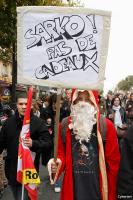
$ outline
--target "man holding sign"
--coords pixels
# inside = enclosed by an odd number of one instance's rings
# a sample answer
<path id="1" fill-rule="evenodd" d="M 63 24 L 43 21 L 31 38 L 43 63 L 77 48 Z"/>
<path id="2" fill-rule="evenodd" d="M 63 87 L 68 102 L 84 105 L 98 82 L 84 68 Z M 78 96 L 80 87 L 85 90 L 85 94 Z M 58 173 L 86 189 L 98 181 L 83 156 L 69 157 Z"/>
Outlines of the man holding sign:
<path id="1" fill-rule="evenodd" d="M 51 183 L 54 183 L 59 175 L 65 170 L 64 177 L 62 188 L 61 199 L 62 200 L 116 200 L 116 188 L 117 176 L 119 165 L 120 158 L 119 149 L 115 128 L 111 121 L 105 119 L 106 127 L 106 133 L 102 133 L 99 121 L 100 119 L 98 105 L 97 107 L 98 100 L 96 97 L 96 92 L 94 93 L 90 91 L 84 90 L 81 91 L 75 90 L 73 95 L 71 108 L 71 112 L 70 116 L 65 123 L 62 122 L 59 133 L 57 162 L 55 162 L 52 158 L 49 162 L 48 166 L 50 177 Z M 55 178 L 52 177 L 52 172 L 55 173 Z"/>
<path id="2" fill-rule="evenodd" d="M 61 173 L 66 166 L 63 184 L 61 199 L 66 200 L 113 200 L 117 199 L 115 190 L 116 180 L 119 163 L 119 151 L 115 129 L 110 121 L 106 120 L 107 128 L 105 151 L 105 156 L 102 141 L 99 129 L 99 113 L 96 100 L 92 92 L 88 93 L 88 89 L 94 89 L 98 90 L 103 89 L 103 82 L 105 78 L 105 69 L 109 37 L 111 16 L 110 12 L 94 10 L 84 8 L 50 7 L 21 7 L 17 9 L 18 15 L 18 37 L 17 41 L 18 73 L 18 82 L 23 84 L 35 84 L 37 85 L 61 88 L 73 88 L 85 89 L 84 93 L 76 91 L 74 99 L 72 102 L 72 108 L 71 116 L 68 120 L 64 145 L 61 135 L 61 130 L 60 128 L 59 140 L 54 140 L 58 147 L 58 154 L 56 155 L 56 144 L 55 146 L 55 155 L 54 160 L 50 161 L 49 166 L 49 170 L 56 173 L 54 179 L 50 172 L 51 182 L 55 182 L 59 173 Z M 56 119 L 56 131 L 58 128 L 59 116 Z M 57 133 L 54 138 L 58 138 Z M 57 110 L 57 116 L 60 114 Z M 105 164 L 107 160 L 107 165 Z"/>

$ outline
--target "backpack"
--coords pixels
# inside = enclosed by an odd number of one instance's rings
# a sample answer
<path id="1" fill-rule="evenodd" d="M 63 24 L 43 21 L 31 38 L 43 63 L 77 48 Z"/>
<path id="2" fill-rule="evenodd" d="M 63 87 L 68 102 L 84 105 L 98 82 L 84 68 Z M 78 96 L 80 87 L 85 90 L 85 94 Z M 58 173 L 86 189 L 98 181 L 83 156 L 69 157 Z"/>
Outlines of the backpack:
<path id="1" fill-rule="evenodd" d="M 100 115 L 100 130 L 103 143 L 103 146 L 105 146 L 106 142 L 106 136 L 107 128 L 105 118 L 103 115 Z M 66 132 L 68 125 L 68 121 L 69 117 L 67 117 L 63 119 L 61 123 L 61 127 L 62 127 L 61 131 L 61 135 L 64 146 L 66 143 Z"/>

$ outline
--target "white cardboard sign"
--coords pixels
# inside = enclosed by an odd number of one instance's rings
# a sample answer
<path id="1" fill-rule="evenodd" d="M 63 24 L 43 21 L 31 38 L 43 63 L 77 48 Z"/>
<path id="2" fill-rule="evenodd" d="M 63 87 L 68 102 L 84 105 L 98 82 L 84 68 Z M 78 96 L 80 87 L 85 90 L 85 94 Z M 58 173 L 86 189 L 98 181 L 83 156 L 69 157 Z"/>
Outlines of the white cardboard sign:
<path id="1" fill-rule="evenodd" d="M 102 89 L 105 76 L 105 69 L 110 28 L 110 22 L 111 16 L 110 12 L 95 10 L 91 10 L 83 8 L 61 7 L 17 7 L 17 54 L 18 72 L 17 83 L 29 84 L 62 88 L 70 88 L 93 89 Z"/>

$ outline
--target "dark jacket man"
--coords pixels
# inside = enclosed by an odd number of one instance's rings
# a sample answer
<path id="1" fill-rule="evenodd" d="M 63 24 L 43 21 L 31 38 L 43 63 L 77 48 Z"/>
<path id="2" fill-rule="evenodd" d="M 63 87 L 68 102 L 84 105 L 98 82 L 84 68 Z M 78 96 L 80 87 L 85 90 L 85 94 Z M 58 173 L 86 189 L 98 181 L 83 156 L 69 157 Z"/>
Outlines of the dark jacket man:
<path id="1" fill-rule="evenodd" d="M 122 147 L 121 157 L 120 166 L 118 177 L 118 199 L 122 198 L 123 195 L 123 199 L 129 199 L 133 200 L 133 124 L 128 130 L 127 134 L 124 139 Z"/>
<path id="2" fill-rule="evenodd" d="M 13 185 L 17 183 L 16 178 L 17 169 L 18 149 L 20 132 L 22 127 L 23 122 L 23 118 L 20 117 L 18 112 L 16 112 L 14 116 L 13 116 L 7 120 L 2 128 L 0 135 L 0 153 L 4 150 L 2 149 L 7 149 L 7 156 L 5 166 L 6 175 L 9 181 L 9 184 Z M 38 171 L 39 167 L 39 156 L 40 152 L 45 151 L 49 151 L 49 150 L 51 146 L 51 141 L 48 130 L 44 123 L 44 121 L 37 117 L 33 115 L 31 115 L 30 131 L 31 135 L 32 143 L 31 151 L 32 151 L 36 152 L 35 165 L 35 166 Z"/>
<path id="3" fill-rule="evenodd" d="M 15 115 L 7 119 L 1 130 L 0 137 L 0 153 L 4 150 L 2 149 L 7 149 L 7 157 L 5 163 L 5 171 L 15 200 L 21 200 L 22 189 L 22 185 L 16 181 L 17 170 L 18 150 L 20 133 L 22 128 L 23 120 L 27 105 L 27 97 L 25 96 L 19 96 L 17 100 L 17 110 L 15 114 Z M 30 137 L 26 138 L 23 139 L 23 144 L 27 147 L 32 151 L 36 153 L 36 156 L 34 162 L 35 166 L 38 171 L 39 168 L 39 157 L 41 152 L 44 151 L 49 151 L 49 148 L 50 150 L 52 144 L 50 136 L 47 128 L 43 120 L 42 120 L 35 116 L 31 114 L 30 125 Z M 28 200 L 28 195 L 26 190 L 24 193 L 24 200 Z"/>

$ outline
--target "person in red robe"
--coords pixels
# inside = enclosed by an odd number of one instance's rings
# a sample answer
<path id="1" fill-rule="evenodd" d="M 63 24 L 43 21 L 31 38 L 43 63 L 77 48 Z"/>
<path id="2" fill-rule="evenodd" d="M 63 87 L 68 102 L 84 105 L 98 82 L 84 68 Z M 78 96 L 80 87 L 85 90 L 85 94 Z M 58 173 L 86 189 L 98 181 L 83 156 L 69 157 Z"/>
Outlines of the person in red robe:
<path id="1" fill-rule="evenodd" d="M 115 127 L 111 121 L 105 118 L 106 128 L 106 141 L 103 145 L 102 137 L 100 131 L 100 122 L 99 124 L 100 115 L 98 105 L 98 96 L 96 90 L 95 92 L 84 90 L 80 91 L 78 90 L 74 90 L 72 99 L 71 112 L 70 116 L 68 119 L 65 137 L 65 142 L 62 133 L 63 125 L 60 125 L 59 135 L 58 142 L 58 149 L 57 160 L 55 163 L 53 158 L 48 162 L 48 168 L 50 176 L 51 183 L 55 182 L 58 176 L 59 176 L 64 172 L 61 194 L 61 200 L 117 200 L 116 190 L 118 169 L 119 169 L 120 157 L 119 149 Z M 54 180 L 53 181 L 51 172 L 56 173 Z"/>

